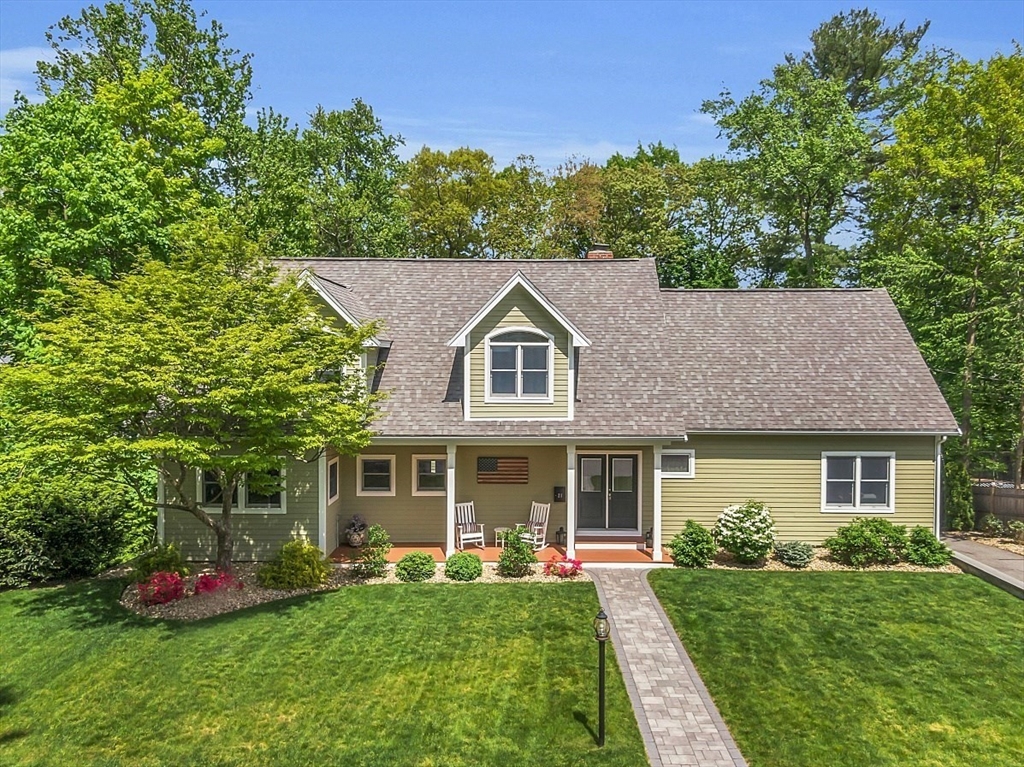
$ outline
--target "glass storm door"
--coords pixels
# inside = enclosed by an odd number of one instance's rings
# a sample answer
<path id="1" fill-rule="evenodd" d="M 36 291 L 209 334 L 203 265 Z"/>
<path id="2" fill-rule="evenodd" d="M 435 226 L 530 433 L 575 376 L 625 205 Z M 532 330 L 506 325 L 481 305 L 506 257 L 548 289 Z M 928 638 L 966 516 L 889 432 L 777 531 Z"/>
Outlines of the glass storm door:
<path id="1" fill-rule="evenodd" d="M 588 528 L 592 529 L 605 527 L 606 519 L 606 456 L 582 456 L 578 457 L 579 494 L 577 527 Z"/>
<path id="2" fill-rule="evenodd" d="M 637 530 L 638 488 L 638 461 L 636 455 L 603 454 L 599 455 L 579 455 L 578 462 L 579 487 L 578 492 L 578 528 L 589 529 L 610 529 Z"/>

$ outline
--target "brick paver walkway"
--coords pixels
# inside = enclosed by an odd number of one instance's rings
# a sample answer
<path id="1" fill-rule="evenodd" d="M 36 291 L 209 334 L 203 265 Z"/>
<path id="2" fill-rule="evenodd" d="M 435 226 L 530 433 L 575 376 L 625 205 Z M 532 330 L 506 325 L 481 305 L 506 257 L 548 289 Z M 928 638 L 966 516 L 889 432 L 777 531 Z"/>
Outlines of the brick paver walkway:
<path id="1" fill-rule="evenodd" d="M 597 584 L 602 604 L 612 621 L 612 639 L 652 767 L 683 765 L 690 767 L 747 767 L 745 762 L 664 612 L 646 582 L 646 569 L 601 569 L 595 566 L 588 569 Z"/>

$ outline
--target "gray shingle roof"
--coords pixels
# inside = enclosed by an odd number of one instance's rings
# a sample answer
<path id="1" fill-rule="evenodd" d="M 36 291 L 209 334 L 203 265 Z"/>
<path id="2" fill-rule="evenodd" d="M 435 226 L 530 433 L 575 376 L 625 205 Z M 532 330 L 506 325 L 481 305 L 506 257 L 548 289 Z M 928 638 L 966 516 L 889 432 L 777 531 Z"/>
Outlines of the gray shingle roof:
<path id="1" fill-rule="evenodd" d="M 290 259 L 279 262 L 284 269 L 307 269 L 343 288 L 362 318 L 381 318 L 392 346 L 379 388 L 390 393 L 375 429 L 387 437 L 679 437 L 691 431 L 955 432 L 956 424 L 888 295 L 883 291 L 659 291 L 654 260 L 470 260 Z M 445 346 L 448 340 L 519 269 L 593 342 L 591 347 L 580 350 L 575 418 L 571 421 L 463 421 L 460 350 Z"/>

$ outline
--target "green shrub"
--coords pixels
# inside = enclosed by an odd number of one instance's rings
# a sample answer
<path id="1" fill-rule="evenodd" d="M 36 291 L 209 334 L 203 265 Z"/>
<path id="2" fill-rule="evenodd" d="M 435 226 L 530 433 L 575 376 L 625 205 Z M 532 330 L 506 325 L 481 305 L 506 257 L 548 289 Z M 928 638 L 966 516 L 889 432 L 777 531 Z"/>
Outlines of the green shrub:
<path id="1" fill-rule="evenodd" d="M 772 550 L 775 539 L 775 528 L 773 519 L 767 506 L 761 502 L 750 500 L 744 504 L 727 507 L 718 517 L 712 531 L 716 543 L 725 550 L 733 554 L 736 560 L 742 563 L 753 563 L 765 559 Z"/>
<path id="2" fill-rule="evenodd" d="M 6 478 L 0 476 L 0 587 L 21 587 L 33 582 L 91 576 L 124 559 L 130 524 L 131 499 L 118 489 L 87 482 L 78 487 L 69 485 L 59 478 L 37 485 L 5 485 Z"/>
<path id="3" fill-rule="evenodd" d="M 952 460 L 944 463 L 943 478 L 943 499 L 947 528 L 953 530 L 968 531 L 974 529 L 975 519 L 975 513 L 973 507 L 973 495 L 972 484 L 968 473 L 962 463 Z"/>
<path id="4" fill-rule="evenodd" d="M 130 575 L 130 580 L 134 582 L 144 582 L 149 580 L 152 575 L 158 572 L 176 573 L 183 577 L 188 575 L 190 571 L 177 547 L 173 544 L 167 544 L 157 546 L 139 556 L 133 563 L 133 569 Z"/>
<path id="5" fill-rule="evenodd" d="M 992 513 L 986 513 L 978 522 L 978 530 L 986 535 L 993 536 L 998 536 L 1002 535 L 1004 529 L 1002 521 Z"/>
<path id="6" fill-rule="evenodd" d="M 498 574 L 504 577 L 519 578 L 532 574 L 532 565 L 538 562 L 531 545 L 520 537 L 519 531 L 513 529 L 501 533 L 500 537 L 503 542 L 503 548 L 499 556 L 497 567 Z"/>
<path id="7" fill-rule="evenodd" d="M 837 529 L 835 535 L 825 540 L 824 545 L 832 558 L 839 562 L 857 567 L 862 567 L 874 564 L 897 564 L 903 556 L 907 543 L 906 527 L 893 525 L 889 520 L 877 518 L 858 518 L 848 525 Z"/>
<path id="8" fill-rule="evenodd" d="M 806 568 L 813 559 L 814 555 L 814 549 L 810 544 L 800 541 L 792 541 L 775 545 L 775 558 L 787 566 L 798 569 Z"/>
<path id="9" fill-rule="evenodd" d="M 1012 520 L 1006 524 L 1009 533 L 1014 540 L 1020 543 L 1024 543 L 1024 520 Z"/>
<path id="10" fill-rule="evenodd" d="M 414 551 L 404 555 L 396 565 L 396 575 L 399 580 L 405 582 L 417 582 L 424 581 L 432 577 L 436 571 L 436 563 L 430 554 L 418 551 Z"/>
<path id="11" fill-rule="evenodd" d="M 697 568 L 706 568 L 712 561 L 717 551 L 717 547 L 711 532 L 698 523 L 692 520 L 687 520 L 682 531 L 675 534 L 667 546 L 676 567 Z"/>
<path id="12" fill-rule="evenodd" d="M 260 586 L 267 588 L 288 590 L 295 589 L 313 588 L 327 582 L 332 567 L 317 547 L 303 540 L 293 540 L 283 545 L 274 559 L 261 566 L 257 572 L 257 581 Z"/>
<path id="13" fill-rule="evenodd" d="M 483 571 L 482 561 L 478 555 L 468 552 L 457 552 L 448 557 L 445 564 L 445 575 L 448 579 L 465 582 L 472 581 L 480 577 Z"/>
<path id="14" fill-rule="evenodd" d="M 932 567 L 938 567 L 946 564 L 950 561 L 952 553 L 948 547 L 936 538 L 928 528 L 918 525 L 911 530 L 907 543 L 905 556 L 908 562 L 917 565 Z"/>
<path id="15" fill-rule="evenodd" d="M 367 542 L 353 553 L 353 570 L 358 577 L 365 578 L 384 577 L 387 567 L 387 556 L 392 547 L 389 535 L 381 525 L 371 525 L 367 530 Z"/>

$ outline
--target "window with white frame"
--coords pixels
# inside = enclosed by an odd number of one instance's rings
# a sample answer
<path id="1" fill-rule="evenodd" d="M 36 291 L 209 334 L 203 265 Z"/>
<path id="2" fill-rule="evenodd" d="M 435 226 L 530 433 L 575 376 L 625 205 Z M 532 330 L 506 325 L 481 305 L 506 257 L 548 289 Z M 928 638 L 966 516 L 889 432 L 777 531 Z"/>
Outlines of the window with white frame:
<path id="1" fill-rule="evenodd" d="M 395 457 L 391 455 L 359 455 L 357 459 L 357 496 L 395 496 Z"/>
<path id="2" fill-rule="evenodd" d="M 886 513 L 894 511 L 894 488 L 895 454 L 890 452 L 831 452 L 822 454 L 822 506 L 824 511 L 834 511 L 866 513 Z"/>
<path id="3" fill-rule="evenodd" d="M 285 474 L 282 470 L 273 469 L 266 472 L 258 478 L 252 477 L 248 474 L 241 474 L 232 495 L 232 507 L 239 513 L 286 513 L 286 497 L 284 492 Z M 201 488 L 202 505 L 207 508 L 221 509 L 223 492 L 216 472 L 208 470 L 198 470 L 197 481 Z"/>
<path id="4" fill-rule="evenodd" d="M 447 463 L 445 455 L 412 455 L 412 495 L 446 495 L 446 473 Z"/>
<path id="5" fill-rule="evenodd" d="M 327 463 L 327 487 L 328 503 L 332 503 L 337 500 L 340 494 L 340 459 L 336 456 Z"/>
<path id="6" fill-rule="evenodd" d="M 661 465 L 662 471 L 661 478 L 691 478 L 695 477 L 694 450 L 690 449 L 663 449 Z"/>
<path id="7" fill-rule="evenodd" d="M 497 330 L 488 336 L 486 342 L 487 374 L 487 394 L 490 399 L 522 399 L 550 401 L 552 396 L 553 339 L 539 330 L 523 328 Z"/>

